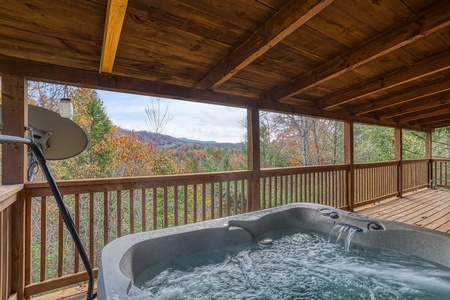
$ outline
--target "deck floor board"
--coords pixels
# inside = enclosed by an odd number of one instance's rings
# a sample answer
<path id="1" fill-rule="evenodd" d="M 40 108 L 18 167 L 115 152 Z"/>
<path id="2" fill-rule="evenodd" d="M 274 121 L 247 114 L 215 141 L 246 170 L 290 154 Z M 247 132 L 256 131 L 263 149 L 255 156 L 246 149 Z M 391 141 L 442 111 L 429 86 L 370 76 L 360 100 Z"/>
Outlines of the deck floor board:
<path id="1" fill-rule="evenodd" d="M 427 228 L 450 233 L 450 191 L 445 190 L 425 189 L 412 194 L 408 194 L 402 198 L 392 198 L 364 206 L 358 207 L 355 212 L 366 215 L 383 219 L 402 222 L 408 224 Z"/>

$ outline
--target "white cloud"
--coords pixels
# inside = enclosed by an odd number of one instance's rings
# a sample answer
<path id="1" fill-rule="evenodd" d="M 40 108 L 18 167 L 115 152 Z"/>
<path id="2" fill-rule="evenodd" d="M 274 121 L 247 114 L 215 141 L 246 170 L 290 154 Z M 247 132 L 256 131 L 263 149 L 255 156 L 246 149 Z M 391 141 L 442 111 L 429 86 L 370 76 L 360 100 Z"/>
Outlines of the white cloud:
<path id="1" fill-rule="evenodd" d="M 176 100 L 162 99 L 161 105 L 169 104 L 171 113 L 173 118 L 166 128 L 165 133 L 177 137 L 183 137 L 191 139 L 204 140 L 222 142 L 241 142 L 245 133 L 246 129 L 241 125 L 241 121 L 246 117 L 246 110 L 237 108 Z M 151 102 L 151 97 L 128 94 L 103 91 L 97 91 L 106 108 L 108 115 L 114 124 L 126 129 L 133 130 L 150 130 L 145 121 L 146 120 L 145 107 Z"/>

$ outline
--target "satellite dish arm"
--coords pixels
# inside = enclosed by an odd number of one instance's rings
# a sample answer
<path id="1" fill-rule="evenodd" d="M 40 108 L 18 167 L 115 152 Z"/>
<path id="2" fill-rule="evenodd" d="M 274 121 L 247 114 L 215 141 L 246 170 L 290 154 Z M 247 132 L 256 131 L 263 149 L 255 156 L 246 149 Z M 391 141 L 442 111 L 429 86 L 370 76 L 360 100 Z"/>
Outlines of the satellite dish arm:
<path id="1" fill-rule="evenodd" d="M 97 295 L 93 293 L 94 276 L 91 264 L 79 236 L 70 214 L 65 204 L 64 204 L 62 196 L 56 183 L 47 165 L 44 155 L 40 146 L 32 139 L 23 138 L 5 135 L 0 135 L 0 143 L 27 144 L 33 152 L 37 160 L 40 165 L 56 200 L 60 213 L 73 240 L 82 260 L 89 277 L 89 281 L 87 295 L 87 300 L 95 299 Z"/>

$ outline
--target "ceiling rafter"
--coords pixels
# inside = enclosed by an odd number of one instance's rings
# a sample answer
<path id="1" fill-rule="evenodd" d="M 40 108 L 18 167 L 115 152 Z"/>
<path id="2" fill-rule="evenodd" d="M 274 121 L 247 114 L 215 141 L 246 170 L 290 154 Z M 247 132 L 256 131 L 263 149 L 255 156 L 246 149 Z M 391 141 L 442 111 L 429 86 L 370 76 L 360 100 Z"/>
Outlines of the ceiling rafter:
<path id="1" fill-rule="evenodd" d="M 442 108 L 438 110 L 437 110 L 433 108 L 426 109 L 422 111 L 419 113 L 413 113 L 397 118 L 395 118 L 392 120 L 404 122 L 412 124 L 419 124 L 424 120 L 431 120 L 431 119 L 444 114 L 450 113 L 450 107 L 445 107 L 447 108 Z"/>
<path id="2" fill-rule="evenodd" d="M 434 95 L 428 97 L 422 98 L 396 106 L 394 106 L 390 109 L 383 112 L 375 115 L 379 119 L 388 119 L 415 112 L 420 113 L 421 110 L 428 108 L 436 108 L 445 105 L 450 104 L 450 92 L 445 92 L 440 94 Z"/>
<path id="3" fill-rule="evenodd" d="M 204 89 L 215 89 L 266 52 L 272 47 L 278 43 L 332 3 L 335 0 L 291 0 L 261 27 L 257 30 L 245 41 L 220 63 L 216 66 L 197 84 L 197 88 Z"/>
<path id="4" fill-rule="evenodd" d="M 378 110 L 397 105 L 417 99 L 433 95 L 450 90 L 450 82 L 448 78 L 445 78 L 439 81 L 430 83 L 414 88 L 408 88 L 397 93 L 391 96 L 363 105 L 361 105 L 349 111 L 354 115 L 361 115 L 369 113 Z"/>
<path id="5" fill-rule="evenodd" d="M 450 1 L 442 1 L 402 24 L 379 35 L 358 47 L 344 53 L 316 68 L 292 80 L 286 84 L 262 96 L 267 100 L 276 101 L 289 97 L 334 78 L 348 71 L 356 68 L 384 55 L 400 48 L 428 35 L 435 32 L 440 29 L 450 25 Z"/>
<path id="6" fill-rule="evenodd" d="M 100 68 L 99 69 L 101 73 L 112 73 L 112 72 L 119 42 L 126 11 L 127 10 L 128 0 L 108 0 L 108 4 L 105 23 L 103 42 L 100 64 Z"/>
<path id="7" fill-rule="evenodd" d="M 383 76 L 372 79 L 358 86 L 353 86 L 346 90 L 330 96 L 323 98 L 317 102 L 317 106 L 322 109 L 329 109 L 361 98 L 390 88 L 434 74 L 445 70 L 450 69 L 450 50 L 447 50 L 421 61 L 404 68 L 396 70 Z"/>
<path id="8" fill-rule="evenodd" d="M 431 128 L 448 127 L 448 126 L 450 119 L 450 113 L 444 113 L 446 114 L 439 115 L 439 118 L 433 117 L 429 118 L 425 118 L 420 120 L 421 124 L 425 124 Z"/>

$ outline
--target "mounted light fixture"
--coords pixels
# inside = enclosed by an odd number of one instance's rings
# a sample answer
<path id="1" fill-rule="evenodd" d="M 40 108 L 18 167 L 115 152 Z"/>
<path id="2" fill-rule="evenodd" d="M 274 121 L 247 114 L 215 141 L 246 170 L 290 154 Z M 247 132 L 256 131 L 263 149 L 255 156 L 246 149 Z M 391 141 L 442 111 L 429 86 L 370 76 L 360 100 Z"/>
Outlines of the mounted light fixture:
<path id="1" fill-rule="evenodd" d="M 66 84 L 64 91 L 64 97 L 60 99 L 59 108 L 61 117 L 67 118 L 71 119 L 72 118 L 74 114 L 73 109 L 73 103 L 72 105 L 71 100 L 68 96 L 68 93 L 67 86 Z"/>

